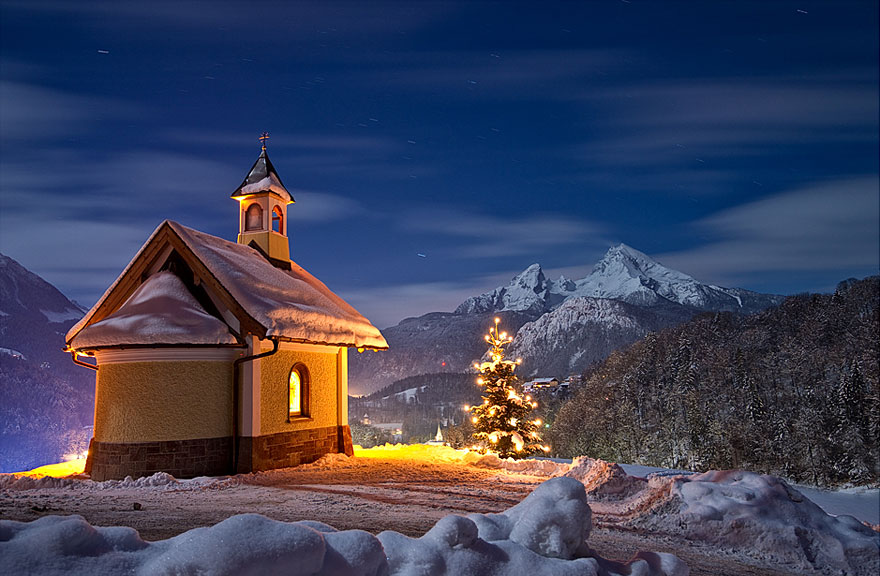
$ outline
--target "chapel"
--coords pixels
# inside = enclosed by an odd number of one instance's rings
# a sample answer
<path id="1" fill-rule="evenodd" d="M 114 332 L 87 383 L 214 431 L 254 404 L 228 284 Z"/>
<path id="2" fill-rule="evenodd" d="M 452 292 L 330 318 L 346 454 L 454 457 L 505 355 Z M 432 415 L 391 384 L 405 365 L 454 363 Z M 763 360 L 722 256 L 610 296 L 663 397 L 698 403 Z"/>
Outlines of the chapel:
<path id="1" fill-rule="evenodd" d="M 362 315 L 290 258 L 288 208 L 294 201 L 268 157 L 264 141 L 262 151 L 240 186 L 230 195 L 238 204 L 238 234 L 236 243 L 167 220 L 161 223 L 102 297 L 66 335 L 67 348 L 76 363 L 96 370 L 95 422 L 85 470 L 95 481 L 145 476 L 162 471 L 180 478 L 259 471 L 311 462 L 328 453 L 353 454 L 348 419 L 347 349 L 382 350 L 388 347 L 381 333 Z"/>

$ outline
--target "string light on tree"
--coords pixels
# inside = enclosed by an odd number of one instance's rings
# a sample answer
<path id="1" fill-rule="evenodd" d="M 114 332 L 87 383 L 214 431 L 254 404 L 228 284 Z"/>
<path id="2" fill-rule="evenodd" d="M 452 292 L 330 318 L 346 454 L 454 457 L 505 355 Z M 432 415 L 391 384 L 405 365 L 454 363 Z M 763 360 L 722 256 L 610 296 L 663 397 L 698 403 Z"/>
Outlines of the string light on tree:
<path id="1" fill-rule="evenodd" d="M 464 406 L 472 415 L 471 419 L 475 430 L 473 436 L 477 443 L 473 448 L 482 452 L 492 451 L 503 457 L 523 457 L 540 451 L 549 452 L 549 447 L 542 445 L 538 430 L 541 420 L 529 418 L 531 411 L 538 405 L 528 396 L 523 396 L 518 388 L 514 371 L 520 360 L 515 362 L 504 359 L 504 347 L 512 342 L 513 338 L 499 329 L 500 319 L 495 317 L 493 326 L 485 338 L 490 347 L 488 352 L 491 360 L 473 365 L 481 374 L 476 383 L 483 387 L 482 404 L 475 406 Z"/>

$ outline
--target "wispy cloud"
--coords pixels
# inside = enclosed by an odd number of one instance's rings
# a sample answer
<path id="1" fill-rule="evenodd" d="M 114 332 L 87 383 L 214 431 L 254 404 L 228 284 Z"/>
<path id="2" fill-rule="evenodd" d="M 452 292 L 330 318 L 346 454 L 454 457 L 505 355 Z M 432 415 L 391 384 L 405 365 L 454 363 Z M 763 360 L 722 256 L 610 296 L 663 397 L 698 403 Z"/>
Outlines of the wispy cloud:
<path id="1" fill-rule="evenodd" d="M 291 190 L 296 202 L 304 208 L 300 211 L 295 205 L 289 209 L 289 217 L 291 222 L 306 222 L 311 223 L 344 220 L 356 216 L 363 216 L 368 215 L 368 209 L 356 200 L 337 194 L 321 192 L 298 190 Z"/>
<path id="2" fill-rule="evenodd" d="M 665 264 L 689 273 L 703 280 L 731 284 L 766 273 L 863 270 L 876 273 L 880 264 L 880 216 L 880 180 L 875 176 L 828 182 L 780 194 L 722 211 L 695 223 L 695 231 L 709 239 L 708 243 L 692 249 L 658 255 Z"/>
<path id="3" fill-rule="evenodd" d="M 521 217 L 504 217 L 493 215 L 479 215 L 426 208 L 412 214 L 403 220 L 403 228 L 410 232 L 438 234 L 466 240 L 465 245 L 455 248 L 458 256 L 468 258 L 493 258 L 526 255 L 538 255 L 557 248 L 601 242 L 600 237 L 604 232 L 604 227 L 597 223 L 553 214 L 538 214 Z"/>
<path id="4" fill-rule="evenodd" d="M 127 224 L 77 220 L 58 220 L 39 214 L 22 214 L 18 211 L 10 212 L 4 209 L 0 215 L 0 249 L 60 289 L 67 296 L 87 306 L 92 305 L 125 267 L 161 219 L 150 223 Z M 18 219 L 25 226 L 40 232 L 27 234 L 18 224 Z"/>
<path id="5" fill-rule="evenodd" d="M 395 325 L 405 318 L 419 316 L 431 312 L 451 312 L 466 299 L 492 290 L 499 286 L 505 285 L 523 270 L 511 270 L 487 275 L 478 275 L 460 280 L 386 285 L 360 289 L 340 291 L 341 295 L 360 312 L 370 319 L 376 326 L 385 327 Z"/>
<path id="6" fill-rule="evenodd" d="M 717 157 L 766 155 L 781 145 L 827 144 L 846 141 L 876 141 L 878 125 L 878 91 L 874 81 L 857 74 L 848 80 L 817 75 L 809 80 L 750 78 L 651 82 L 597 91 L 588 95 L 600 109 L 608 110 L 598 120 L 614 130 L 601 142 L 591 142 L 574 151 L 578 158 L 589 158 L 605 165 L 626 166 L 635 165 L 661 167 Z"/>
<path id="7" fill-rule="evenodd" d="M 3 80 L 0 84 L 0 142 L 5 147 L 18 142 L 60 137 L 71 135 L 90 127 L 97 118 L 104 118 L 129 116 L 137 111 L 133 106 L 108 98 L 84 95 L 56 90 L 36 84 Z"/>
<path id="8" fill-rule="evenodd" d="M 401 51 L 348 55 L 349 63 L 355 69 L 349 71 L 364 80 L 382 79 L 383 85 L 389 85 L 399 89 L 421 91 L 442 89 L 446 94 L 509 100 L 536 99 L 555 101 L 571 99 L 573 82 L 582 82 L 584 78 L 605 76 L 613 73 L 628 56 L 625 51 L 608 49 L 572 49 L 500 50 L 496 52 L 487 49 L 466 51 Z"/>
<path id="9" fill-rule="evenodd" d="M 147 4 L 96 0 L 84 0 L 76 2 L 56 1 L 10 1 L 3 2 L 11 9 L 92 17 L 91 24 L 96 27 L 115 25 L 142 29 L 145 23 L 182 28 L 208 29 L 226 26 L 249 32 L 265 41 L 272 41 L 272 36 L 267 31 L 284 32 L 284 39 L 304 34 L 331 34 L 343 32 L 354 32 L 374 34 L 401 33 L 415 30 L 457 9 L 448 3 L 420 3 L 413 5 L 397 2 L 369 3 L 346 3 L 344 10 L 347 17 L 341 18 L 338 3 L 297 3 L 294 15 L 279 17 L 276 2 L 252 3 L 217 2 L 209 6 L 202 0 L 183 0 Z"/>

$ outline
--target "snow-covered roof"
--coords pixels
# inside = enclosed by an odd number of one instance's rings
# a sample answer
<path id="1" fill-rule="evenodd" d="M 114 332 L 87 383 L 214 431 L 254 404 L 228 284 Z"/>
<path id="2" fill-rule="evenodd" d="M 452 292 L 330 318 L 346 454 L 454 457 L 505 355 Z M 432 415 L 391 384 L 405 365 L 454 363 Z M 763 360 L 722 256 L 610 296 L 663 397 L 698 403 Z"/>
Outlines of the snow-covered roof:
<path id="1" fill-rule="evenodd" d="M 201 232 L 171 221 L 165 221 L 157 229 L 121 275 L 82 320 L 67 333 L 67 342 L 72 345 L 78 333 L 93 322 L 96 314 L 117 289 L 123 290 L 139 270 L 132 267 L 138 262 L 138 269 L 145 269 L 147 256 L 161 251 L 161 245 L 174 244 L 181 256 L 193 266 L 200 264 L 211 278 L 211 284 L 226 294 L 240 309 L 234 310 L 243 324 L 255 325 L 255 334 L 261 337 L 275 337 L 285 340 L 332 345 L 384 349 L 388 346 L 382 334 L 363 316 L 303 268 L 291 261 L 291 270 L 283 270 L 274 266 L 255 249 Z"/>
<path id="2" fill-rule="evenodd" d="M 526 383 L 529 384 L 547 384 L 553 382 L 558 382 L 558 378 L 536 378 Z"/>
<path id="3" fill-rule="evenodd" d="M 257 160 L 242 183 L 230 197 L 237 198 L 262 192 L 272 191 L 288 202 L 293 203 L 294 199 L 284 186 L 281 181 L 264 148 Z"/>
<path id="4" fill-rule="evenodd" d="M 237 344 L 236 339 L 225 324 L 205 311 L 181 280 L 170 271 L 162 271 L 146 279 L 117 311 L 100 321 L 86 327 L 76 335 L 70 344 L 74 349 L 93 348 L 123 345 L 181 344 L 205 345 Z"/>

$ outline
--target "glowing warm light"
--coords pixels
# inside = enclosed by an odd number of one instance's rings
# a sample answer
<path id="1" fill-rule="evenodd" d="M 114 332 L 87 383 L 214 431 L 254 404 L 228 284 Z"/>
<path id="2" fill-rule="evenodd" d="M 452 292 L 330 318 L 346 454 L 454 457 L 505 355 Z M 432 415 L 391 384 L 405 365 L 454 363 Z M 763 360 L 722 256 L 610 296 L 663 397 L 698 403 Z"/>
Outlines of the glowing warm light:
<path id="1" fill-rule="evenodd" d="M 81 474 L 84 472 L 86 458 L 78 458 L 59 463 L 42 466 L 19 474 L 37 478 L 42 477 L 49 477 L 60 478 L 72 475 Z"/>
<path id="2" fill-rule="evenodd" d="M 494 319 L 494 323 L 497 324 L 501 323 L 500 322 L 500 318 L 499 317 L 495 317 Z"/>
<path id="3" fill-rule="evenodd" d="M 473 423 L 477 423 L 478 421 L 478 417 L 475 416 L 471 418 L 472 422 Z"/>
<path id="4" fill-rule="evenodd" d="M 540 426 L 542 423 L 541 419 L 537 419 L 533 421 L 534 424 Z"/>
<path id="5" fill-rule="evenodd" d="M 466 411 L 470 411 L 471 407 L 467 404 L 465 404 L 464 406 L 463 404 L 463 409 Z"/>
<path id="6" fill-rule="evenodd" d="M 476 380 L 477 384 L 483 384 L 484 382 L 483 378 L 479 378 Z"/>
<path id="7" fill-rule="evenodd" d="M 526 398 L 525 396 L 526 401 L 531 401 L 531 397 L 530 395 L 526 395 Z"/>
<path id="8" fill-rule="evenodd" d="M 297 369 L 292 369 L 289 378 L 289 414 L 292 416 L 297 416 L 302 415 L 302 381 L 300 373 Z"/>

